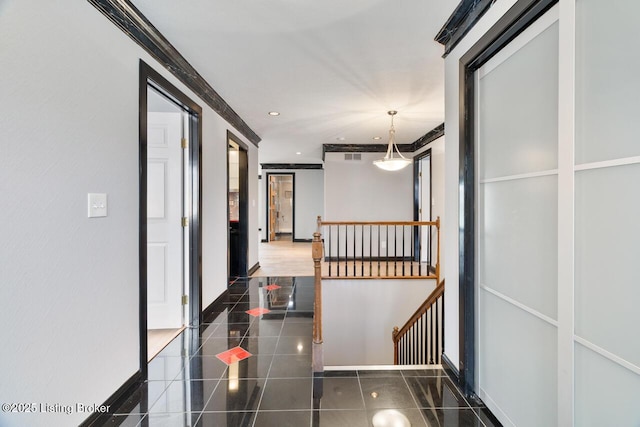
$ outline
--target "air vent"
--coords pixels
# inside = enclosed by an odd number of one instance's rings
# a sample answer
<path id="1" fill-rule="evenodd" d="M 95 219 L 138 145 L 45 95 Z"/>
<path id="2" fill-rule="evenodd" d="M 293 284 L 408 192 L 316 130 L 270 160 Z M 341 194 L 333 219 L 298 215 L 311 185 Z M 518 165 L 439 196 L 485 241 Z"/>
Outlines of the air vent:
<path id="1" fill-rule="evenodd" d="M 361 153 L 345 153 L 344 156 L 344 160 L 347 161 L 360 161 L 361 159 Z"/>

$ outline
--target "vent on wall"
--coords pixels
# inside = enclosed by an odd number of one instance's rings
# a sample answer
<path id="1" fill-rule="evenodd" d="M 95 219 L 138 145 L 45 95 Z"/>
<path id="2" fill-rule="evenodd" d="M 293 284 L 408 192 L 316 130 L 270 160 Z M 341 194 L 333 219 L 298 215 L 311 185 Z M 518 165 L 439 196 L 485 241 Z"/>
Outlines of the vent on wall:
<path id="1" fill-rule="evenodd" d="M 361 161 L 361 153 L 345 153 L 344 156 L 344 160 L 347 161 Z"/>

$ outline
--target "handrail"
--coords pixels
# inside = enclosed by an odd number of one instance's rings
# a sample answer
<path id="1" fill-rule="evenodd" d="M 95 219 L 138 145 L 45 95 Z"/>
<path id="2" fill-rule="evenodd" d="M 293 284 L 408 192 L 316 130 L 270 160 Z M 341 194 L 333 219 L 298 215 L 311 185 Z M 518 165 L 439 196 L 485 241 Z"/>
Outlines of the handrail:
<path id="1" fill-rule="evenodd" d="M 439 226 L 439 221 L 321 221 L 320 219 L 319 223 L 321 226 L 328 225 L 408 225 L 406 226 L 420 225 Z"/>
<path id="2" fill-rule="evenodd" d="M 437 300 L 444 292 L 444 278 L 440 283 L 432 292 L 429 296 L 406 323 L 394 334 L 394 341 L 397 341 L 404 336 L 407 332 L 416 322 L 420 317 L 428 311 Z M 393 329 L 395 331 L 397 327 Z"/>
<path id="3" fill-rule="evenodd" d="M 392 334 L 392 338 L 394 346 L 394 364 L 398 365 L 398 344 L 403 337 L 415 326 L 419 319 L 432 309 L 433 305 L 437 303 L 438 299 L 444 295 L 445 282 L 444 278 L 436 287 L 427 298 L 401 328 L 394 327 Z"/>
<path id="4" fill-rule="evenodd" d="M 325 279 L 347 278 L 352 279 L 410 279 L 436 279 L 437 284 L 440 277 L 440 217 L 433 221 L 323 221 L 319 215 L 317 219 L 318 232 L 323 245 L 327 244 L 321 276 Z"/>

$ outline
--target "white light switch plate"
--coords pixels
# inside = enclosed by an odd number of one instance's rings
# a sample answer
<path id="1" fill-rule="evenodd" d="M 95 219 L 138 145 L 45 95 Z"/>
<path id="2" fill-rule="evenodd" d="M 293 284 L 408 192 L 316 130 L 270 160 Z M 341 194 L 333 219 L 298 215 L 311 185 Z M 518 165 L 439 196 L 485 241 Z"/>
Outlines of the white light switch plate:
<path id="1" fill-rule="evenodd" d="M 99 217 L 107 217 L 107 193 L 88 193 L 88 218 Z"/>

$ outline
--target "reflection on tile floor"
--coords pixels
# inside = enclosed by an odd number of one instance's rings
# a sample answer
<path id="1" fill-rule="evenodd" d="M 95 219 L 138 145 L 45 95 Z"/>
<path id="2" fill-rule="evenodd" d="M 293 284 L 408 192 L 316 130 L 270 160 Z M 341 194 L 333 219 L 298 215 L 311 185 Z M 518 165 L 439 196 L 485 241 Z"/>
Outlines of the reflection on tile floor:
<path id="1" fill-rule="evenodd" d="M 149 380 L 139 387 L 104 425 L 138 426 L 267 427 L 342 427 L 374 426 L 373 421 L 394 414 L 408 420 L 411 426 L 494 427 L 484 408 L 471 406 L 441 369 L 370 371 L 326 371 L 323 376 L 313 376 L 311 365 L 313 298 L 313 277 L 237 279 L 229 288 L 229 294 L 199 329 L 186 329 L 155 358 L 149 364 Z M 246 313 L 256 307 L 267 311 Z"/>

